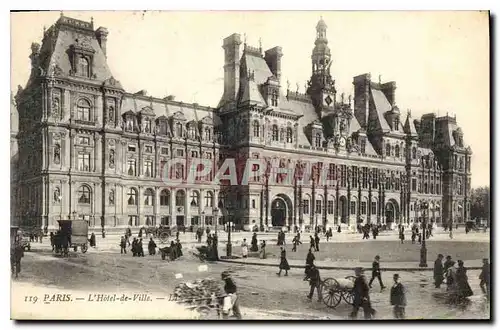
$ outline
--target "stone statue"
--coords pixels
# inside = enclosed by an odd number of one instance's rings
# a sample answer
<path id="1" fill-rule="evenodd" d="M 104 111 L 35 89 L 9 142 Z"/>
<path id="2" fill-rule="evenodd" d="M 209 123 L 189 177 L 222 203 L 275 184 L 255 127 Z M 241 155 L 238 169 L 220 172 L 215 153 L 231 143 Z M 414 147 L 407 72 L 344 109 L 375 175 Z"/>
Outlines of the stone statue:
<path id="1" fill-rule="evenodd" d="M 115 119 L 115 110 L 113 106 L 109 106 L 108 111 L 108 117 L 109 123 L 114 123 Z"/>
<path id="2" fill-rule="evenodd" d="M 56 144 L 54 148 L 54 162 L 55 164 L 59 164 L 60 162 L 60 145 L 58 144 Z"/>
<path id="3" fill-rule="evenodd" d="M 52 101 L 52 115 L 55 117 L 59 117 L 60 115 L 60 103 L 59 99 L 60 98 L 54 97 Z"/>
<path id="4" fill-rule="evenodd" d="M 60 202 L 60 191 L 58 187 L 56 187 L 54 191 L 53 197 L 55 202 Z"/>
<path id="5" fill-rule="evenodd" d="M 115 158 L 115 154 L 114 150 L 110 150 L 109 159 L 109 166 L 110 168 L 114 168 Z"/>
<path id="6" fill-rule="evenodd" d="M 114 190 L 111 189 L 109 195 L 109 203 L 110 205 L 114 205 L 115 201 Z"/>

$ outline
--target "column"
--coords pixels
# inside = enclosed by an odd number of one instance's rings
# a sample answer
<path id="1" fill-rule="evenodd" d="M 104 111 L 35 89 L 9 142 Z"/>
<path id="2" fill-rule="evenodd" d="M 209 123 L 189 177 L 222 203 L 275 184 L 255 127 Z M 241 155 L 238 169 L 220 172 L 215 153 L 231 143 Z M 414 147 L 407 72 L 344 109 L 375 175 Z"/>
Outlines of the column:
<path id="1" fill-rule="evenodd" d="M 204 190 L 206 189 L 200 189 L 200 198 L 199 205 L 200 221 L 200 226 L 203 227 L 205 226 L 205 196 L 206 198 L 205 194 L 208 192 Z"/>
<path id="2" fill-rule="evenodd" d="M 372 200 L 372 169 L 369 169 L 368 176 L 368 196 L 367 215 L 367 223 L 371 223 L 371 216 L 372 206 L 371 208 Z"/>
<path id="3" fill-rule="evenodd" d="M 142 217 L 141 210 L 143 195 L 143 186 L 139 186 L 138 187 L 137 206 L 137 213 L 139 226 L 142 226 L 143 224 L 141 217 Z M 134 223 L 133 225 L 135 225 Z"/>
<path id="4" fill-rule="evenodd" d="M 337 225 L 340 223 L 339 218 L 339 182 L 337 179 L 335 193 L 336 194 L 335 199 L 335 224 Z"/>
<path id="5" fill-rule="evenodd" d="M 297 180 L 296 177 L 294 181 L 293 196 L 293 227 L 297 226 L 297 209 L 298 205 L 297 198 Z"/>
<path id="6" fill-rule="evenodd" d="M 184 225 L 185 227 L 189 227 L 192 223 L 190 218 L 191 214 L 190 203 L 189 205 L 189 200 L 190 190 L 189 192 L 186 188 L 185 190 L 185 194 L 184 213 Z"/>
<path id="7" fill-rule="evenodd" d="M 176 215 L 177 209 L 175 201 L 176 190 L 172 189 L 171 191 L 170 189 L 170 208 L 169 206 L 170 214 L 170 225 L 171 227 L 175 225 L 174 224 L 176 225 Z"/>
<path id="8" fill-rule="evenodd" d="M 158 225 L 161 220 L 159 214 L 159 198 L 160 192 L 158 187 L 155 187 L 154 189 L 155 193 L 153 209 L 154 222 L 155 226 Z"/>
<path id="9" fill-rule="evenodd" d="M 348 167 L 347 170 L 347 225 L 350 226 L 350 213 L 351 191 L 351 182 L 352 172 L 352 168 Z"/>

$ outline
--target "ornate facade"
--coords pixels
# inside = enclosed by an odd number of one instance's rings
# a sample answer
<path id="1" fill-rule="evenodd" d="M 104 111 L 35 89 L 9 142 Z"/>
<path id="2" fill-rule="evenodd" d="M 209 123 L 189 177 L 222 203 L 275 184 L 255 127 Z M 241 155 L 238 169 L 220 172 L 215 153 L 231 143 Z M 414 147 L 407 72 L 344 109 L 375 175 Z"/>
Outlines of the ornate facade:
<path id="1" fill-rule="evenodd" d="M 417 206 L 424 200 L 430 202 L 429 217 L 434 222 L 464 222 L 469 213 L 470 169 L 471 150 L 464 145 L 463 134 L 454 117 L 427 114 L 415 121 L 408 112 L 404 120 L 396 103 L 394 82 L 373 82 L 369 74 L 353 77 L 354 96 L 338 95 L 329 69 L 333 62 L 327 39 L 325 22 L 320 20 L 311 58 L 312 70 L 305 95 L 283 88 L 281 66 L 282 50 L 279 46 L 265 51 L 242 43 L 239 34 L 234 34 L 224 39 L 224 92 L 217 108 L 179 102 L 171 95 L 161 99 L 149 96 L 146 92 L 128 93 L 112 75 L 106 61 L 107 28 L 94 29 L 94 24 L 62 16 L 44 35 L 42 45 L 32 43 L 31 75 L 25 88 L 19 87 L 11 110 L 12 132 L 11 136 L 12 182 L 12 222 L 54 229 L 59 219 L 87 219 L 95 228 L 118 229 L 128 226 L 159 225 L 214 226 L 214 210 L 219 206 L 222 215 L 246 229 L 258 225 L 278 226 L 351 225 L 362 222 L 389 223 L 410 223 L 422 217 Z M 290 181 L 273 171 L 244 185 L 213 184 L 208 176 L 193 183 L 170 184 L 162 179 L 162 164 L 170 158 L 209 158 L 218 166 L 228 157 L 240 159 L 259 158 L 288 168 L 291 164 L 299 170 L 306 161 L 313 165 L 313 174 L 309 180 L 296 176 Z M 334 184 L 323 185 L 314 174 L 324 169 Z M 187 169 L 181 166 L 173 175 L 186 176 Z"/>

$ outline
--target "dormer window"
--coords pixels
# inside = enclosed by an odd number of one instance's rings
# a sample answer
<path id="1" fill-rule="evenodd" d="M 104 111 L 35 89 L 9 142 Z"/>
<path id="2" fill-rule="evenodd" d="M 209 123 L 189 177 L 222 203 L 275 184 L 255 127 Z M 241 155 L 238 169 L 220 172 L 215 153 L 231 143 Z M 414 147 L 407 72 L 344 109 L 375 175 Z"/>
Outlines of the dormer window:
<path id="1" fill-rule="evenodd" d="M 205 128 L 204 133 L 204 137 L 205 141 L 211 141 L 211 132 L 210 128 Z"/>
<path id="2" fill-rule="evenodd" d="M 391 156 L 391 147 L 390 143 L 387 143 L 386 146 L 386 156 L 389 156 L 387 157 Z"/>
<path id="3" fill-rule="evenodd" d="M 78 120 L 87 121 L 87 122 L 90 121 L 90 109 L 91 107 L 90 102 L 85 99 L 80 99 L 77 104 L 77 118 Z"/>
<path id="4" fill-rule="evenodd" d="M 167 123 L 163 120 L 162 119 L 159 123 L 159 134 L 162 135 L 167 135 Z"/>
<path id="5" fill-rule="evenodd" d="M 78 75 L 84 77 L 88 78 L 90 76 L 89 67 L 89 60 L 84 56 L 79 56 L 78 60 L 77 69 Z"/>
<path id="6" fill-rule="evenodd" d="M 190 125 L 188 129 L 188 134 L 189 138 L 194 140 L 196 137 L 196 132 L 194 127 L 192 126 L 194 125 Z"/>
<path id="7" fill-rule="evenodd" d="M 144 127 L 143 125 L 144 129 L 143 127 L 145 133 L 151 133 L 151 120 L 147 119 L 145 119 L 144 122 Z"/>
<path id="8" fill-rule="evenodd" d="M 252 124 L 253 128 L 253 136 L 255 137 L 259 137 L 260 131 L 260 126 L 258 121 L 254 121 Z"/>
<path id="9" fill-rule="evenodd" d="M 273 125 L 272 128 L 272 140 L 274 141 L 278 141 L 279 139 L 279 130 L 277 125 Z"/>
<path id="10" fill-rule="evenodd" d="M 278 93 L 277 91 L 273 91 L 271 95 L 271 106 L 277 107 L 278 105 Z"/>
<path id="11" fill-rule="evenodd" d="M 362 138 L 360 142 L 360 145 L 361 153 L 364 154 L 366 153 L 366 139 L 364 138 Z"/>
<path id="12" fill-rule="evenodd" d="M 321 133 L 317 132 L 319 133 L 316 133 L 315 138 L 315 146 L 317 147 L 321 147 Z"/>
<path id="13" fill-rule="evenodd" d="M 399 129 L 399 118 L 395 118 L 394 121 L 394 130 L 398 131 Z"/>
<path id="14" fill-rule="evenodd" d="M 400 149 L 399 145 L 396 145 L 395 148 L 395 157 L 399 158 L 400 156 Z"/>
<path id="15" fill-rule="evenodd" d="M 126 130 L 131 132 L 134 131 L 134 122 L 132 117 L 128 117 L 126 121 Z"/>
<path id="16" fill-rule="evenodd" d="M 183 130 L 182 125 L 181 123 L 177 123 L 175 126 L 176 137 L 182 137 L 182 132 Z"/>

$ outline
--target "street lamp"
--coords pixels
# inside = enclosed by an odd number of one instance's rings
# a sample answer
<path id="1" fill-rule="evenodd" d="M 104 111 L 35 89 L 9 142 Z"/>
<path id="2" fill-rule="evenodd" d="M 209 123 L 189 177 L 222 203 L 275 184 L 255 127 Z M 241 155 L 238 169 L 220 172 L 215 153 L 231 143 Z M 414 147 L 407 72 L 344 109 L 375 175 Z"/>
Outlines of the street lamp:
<path id="1" fill-rule="evenodd" d="M 228 241 L 226 246 L 227 256 L 227 257 L 231 257 L 232 252 L 231 235 L 231 225 L 232 215 L 233 213 L 231 209 L 231 212 L 228 212 Z"/>
<path id="2" fill-rule="evenodd" d="M 427 267 L 427 259 L 426 238 L 426 231 L 427 227 L 426 222 L 426 214 L 429 206 L 427 202 L 426 203 L 425 201 L 421 203 L 420 207 L 422 214 L 422 240 L 420 254 L 420 262 L 419 267 Z"/>

